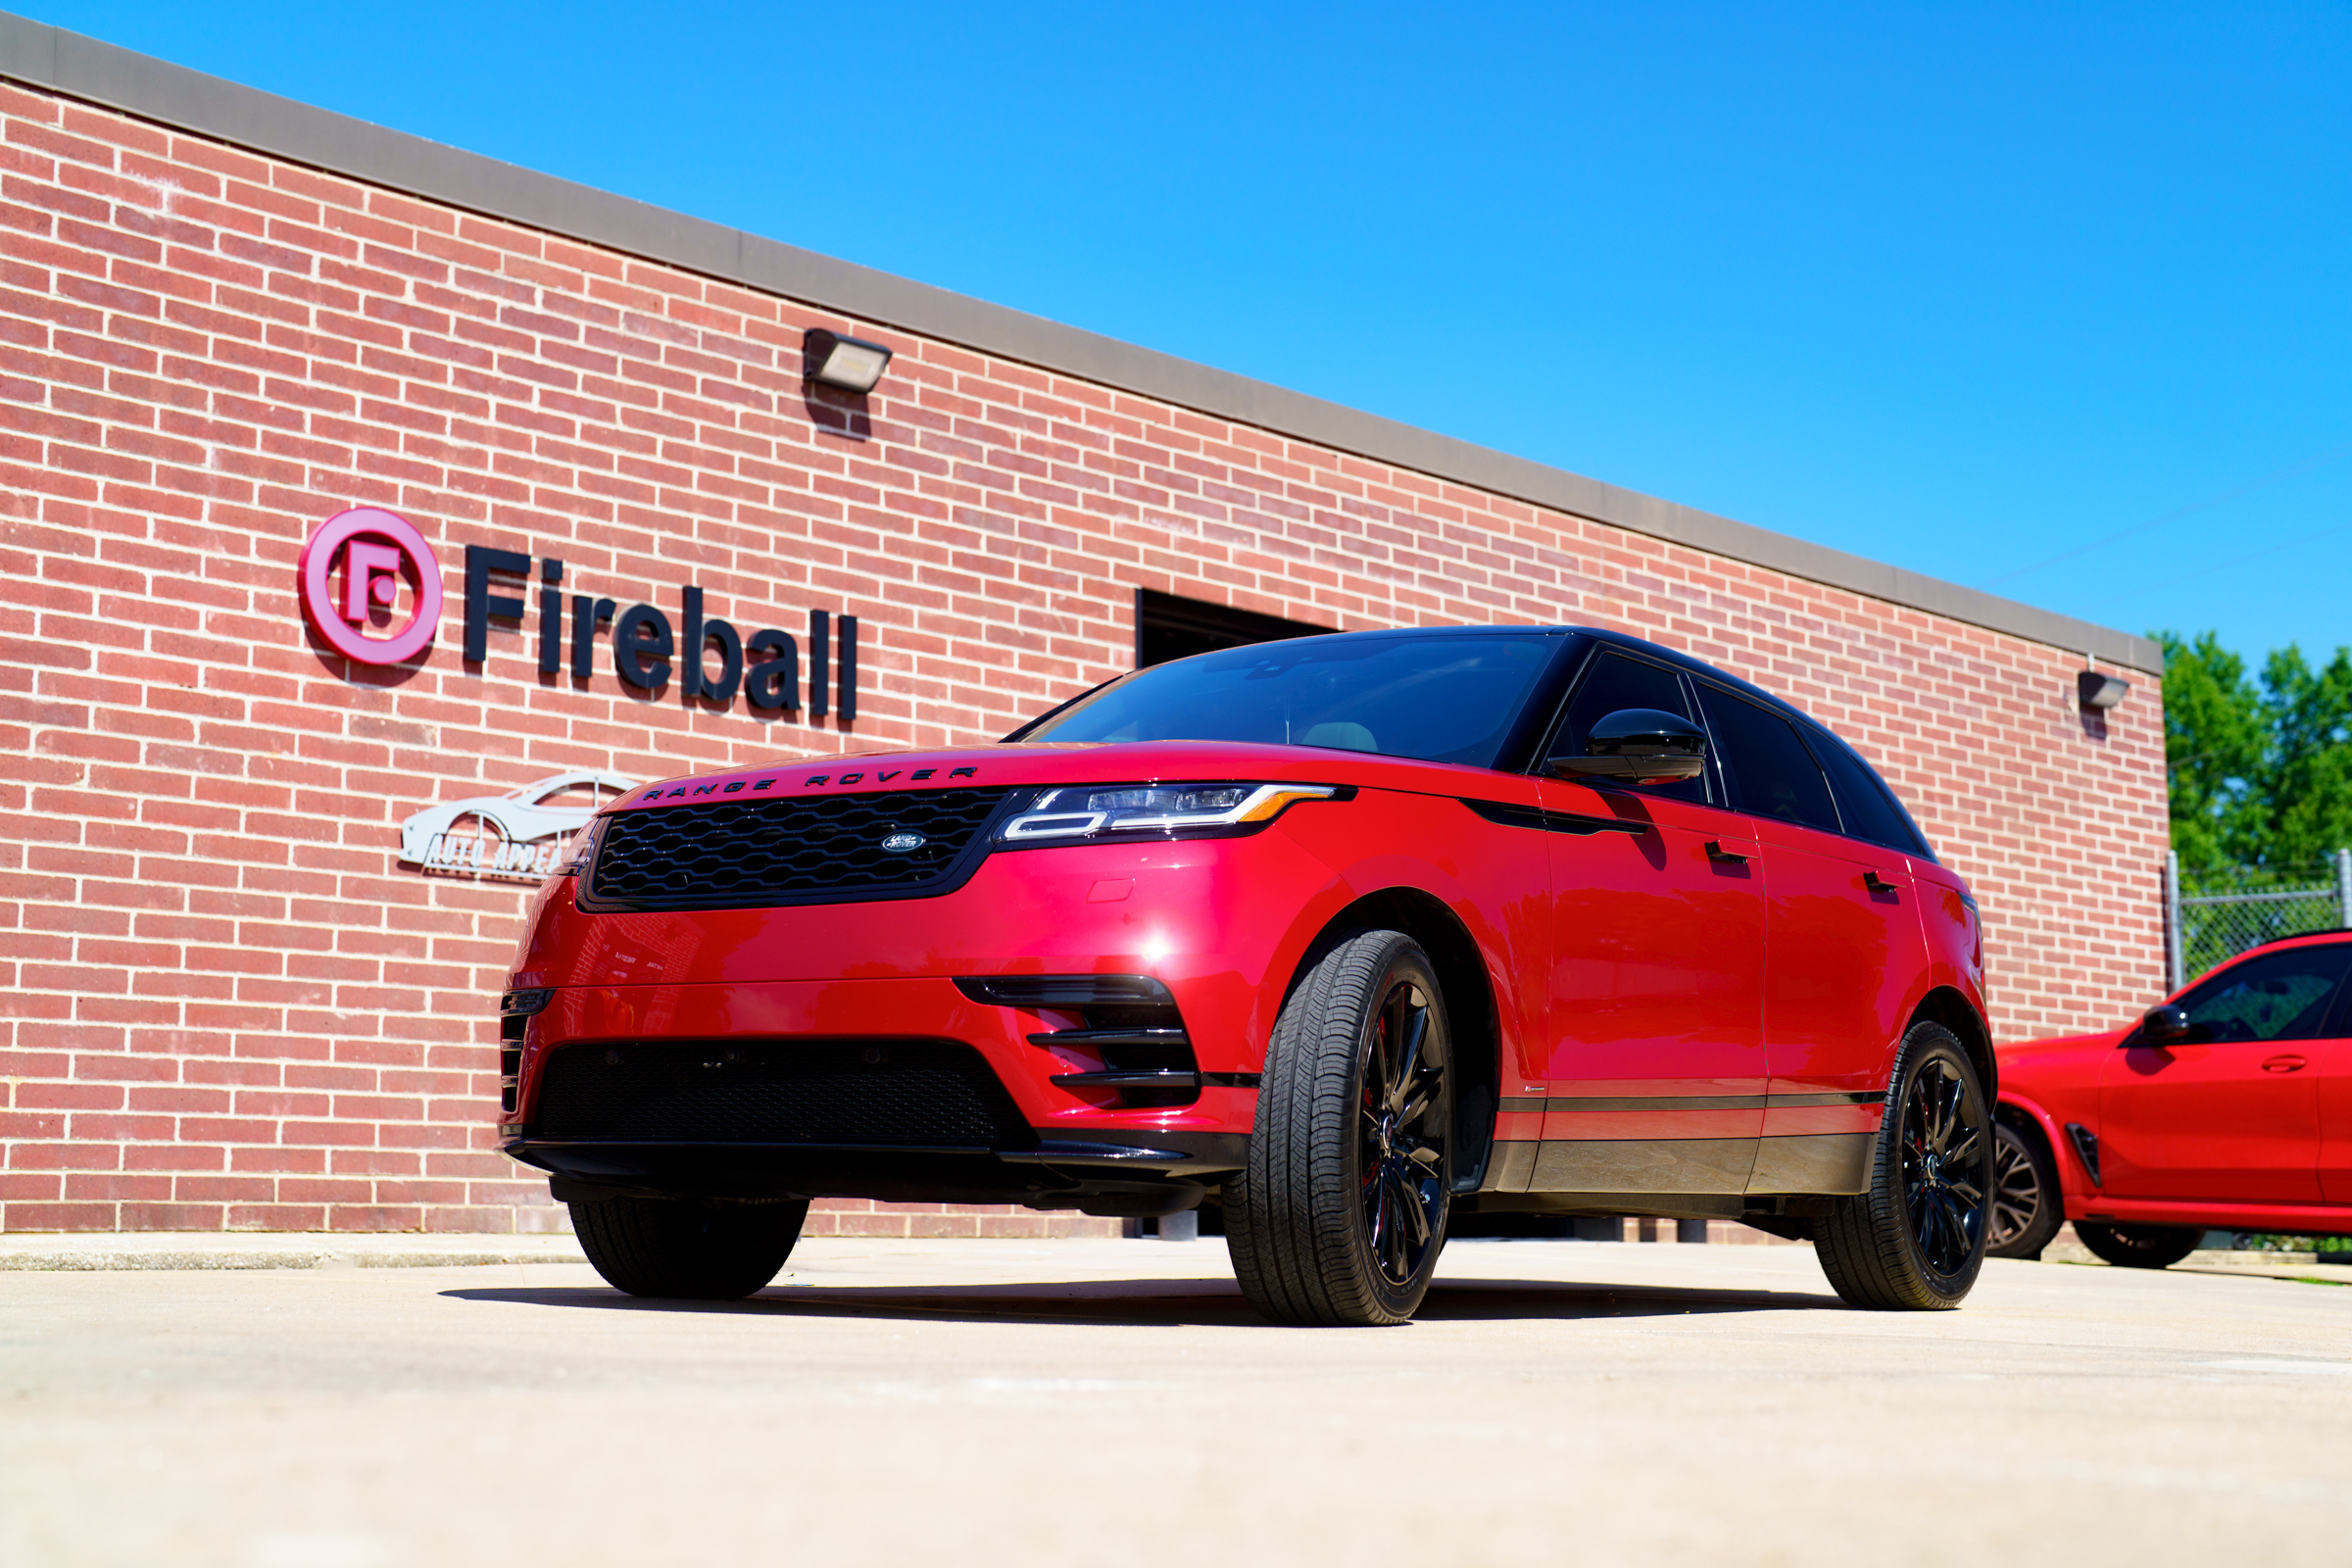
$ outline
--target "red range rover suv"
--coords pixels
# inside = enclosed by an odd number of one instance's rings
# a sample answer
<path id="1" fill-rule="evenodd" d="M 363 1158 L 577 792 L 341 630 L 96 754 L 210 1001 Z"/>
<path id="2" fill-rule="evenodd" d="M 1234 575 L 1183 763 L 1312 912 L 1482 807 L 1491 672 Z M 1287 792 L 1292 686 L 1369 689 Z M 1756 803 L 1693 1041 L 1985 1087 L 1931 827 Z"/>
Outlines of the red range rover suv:
<path id="1" fill-rule="evenodd" d="M 1987 1238 L 1994 1256 L 2036 1257 L 2068 1218 L 2090 1250 L 2113 1264 L 2161 1268 L 2187 1256 L 2207 1229 L 2352 1235 L 2352 931 L 2282 939 L 2257 947 L 2206 974 L 2125 1029 L 2003 1047 L 1996 1117 L 1996 1196 Z"/>
<path id="2" fill-rule="evenodd" d="M 775 763 L 640 788 L 594 819 L 542 889 L 502 1004 L 505 1151 L 550 1173 L 595 1267 L 617 1289 L 648 1296 L 732 1298 L 760 1290 L 784 1263 L 812 1197 L 1000 1202 L 1139 1217 L 1213 1205 L 1248 1298 L 1286 1323 L 1395 1324 L 1420 1302 L 1456 1212 L 1728 1217 L 1813 1241 L 1838 1294 L 1866 1307 L 1949 1308 L 1970 1290 L 1984 1254 L 1994 1086 L 1975 904 L 1878 776 L 1846 745 L 1783 702 L 1698 662 L 1616 633 L 1571 628 L 1455 628 L 1318 636 L 1207 654 L 1123 675 L 987 747 Z"/>

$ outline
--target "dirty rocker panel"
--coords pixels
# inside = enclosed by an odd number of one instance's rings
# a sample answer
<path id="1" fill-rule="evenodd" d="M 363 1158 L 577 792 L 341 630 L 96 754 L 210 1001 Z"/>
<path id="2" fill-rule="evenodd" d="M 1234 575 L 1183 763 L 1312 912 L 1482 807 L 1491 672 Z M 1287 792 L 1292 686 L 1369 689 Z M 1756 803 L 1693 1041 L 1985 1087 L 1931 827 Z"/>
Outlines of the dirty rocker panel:
<path id="1" fill-rule="evenodd" d="M 1481 1193 L 1505 1194 L 1619 1193 L 1666 1197 L 1682 1195 L 1779 1195 L 1846 1196 L 1868 1191 L 1877 1133 L 1858 1132 L 1715 1139 L 1498 1140 Z"/>

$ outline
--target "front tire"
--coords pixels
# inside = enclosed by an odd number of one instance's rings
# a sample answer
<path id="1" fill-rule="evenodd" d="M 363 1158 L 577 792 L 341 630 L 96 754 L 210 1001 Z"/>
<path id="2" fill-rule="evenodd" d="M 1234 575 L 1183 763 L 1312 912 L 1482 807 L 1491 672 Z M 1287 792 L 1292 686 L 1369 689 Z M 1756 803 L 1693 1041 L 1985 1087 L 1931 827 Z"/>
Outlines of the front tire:
<path id="1" fill-rule="evenodd" d="M 766 1286 L 781 1269 L 798 1239 L 808 1208 L 808 1200 L 745 1202 L 625 1197 L 596 1201 L 573 1201 L 568 1204 L 578 1241 L 592 1265 L 610 1285 L 632 1296 L 683 1299 L 732 1300 L 747 1297 Z"/>
<path id="2" fill-rule="evenodd" d="M 2064 1222 L 2063 1201 L 2055 1164 L 2037 1140 L 2003 1122 L 1994 1127 L 1994 1163 L 1991 1212 L 1987 1232 L 1986 1256 L 2036 1261 Z"/>
<path id="3" fill-rule="evenodd" d="M 2160 1270 L 2184 1259 L 2203 1238 L 2197 1229 L 2157 1226 L 2114 1225 L 2077 1221 L 2076 1235 L 2093 1254 L 2114 1266 Z"/>
<path id="4" fill-rule="evenodd" d="M 1443 996 L 1429 957 L 1411 938 L 1391 930 L 1348 936 L 1312 964 L 1285 1004 L 1270 1040 L 1248 1166 L 1224 1185 L 1229 1249 L 1244 1294 L 1256 1309 L 1277 1323 L 1382 1327 L 1405 1322 L 1422 1302 L 1444 1243 L 1452 1176 L 1450 1041 Z"/>
<path id="5" fill-rule="evenodd" d="M 1813 1223 L 1817 1252 L 1831 1284 L 1848 1304 L 1871 1309 L 1941 1310 L 1956 1307 L 1970 1291 L 1983 1264 L 1993 1163 L 1993 1124 L 1973 1064 L 1957 1037 L 1940 1025 L 1922 1022 L 1907 1032 L 1897 1057 L 1876 1149 L 1871 1189 L 1863 1195 L 1837 1199 L 1832 1214 Z"/>

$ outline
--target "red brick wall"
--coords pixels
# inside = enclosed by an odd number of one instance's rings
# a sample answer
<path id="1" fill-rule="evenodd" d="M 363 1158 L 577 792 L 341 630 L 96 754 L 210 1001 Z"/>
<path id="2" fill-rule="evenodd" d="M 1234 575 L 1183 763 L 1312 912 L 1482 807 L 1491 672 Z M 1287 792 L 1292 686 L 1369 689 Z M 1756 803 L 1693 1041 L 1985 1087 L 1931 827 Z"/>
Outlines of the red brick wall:
<path id="1" fill-rule="evenodd" d="M 975 740 L 1130 662 L 1132 589 L 1146 586 L 1343 627 L 1489 620 L 1601 622 L 1686 648 L 1799 701 L 1877 760 L 1983 900 L 2004 1036 L 2093 1026 L 2144 1003 L 2161 985 L 2158 867 L 2166 842 L 2159 694 L 2151 678 L 2093 735 L 2071 701 L 2075 656 L 1453 485 L 277 162 L 17 88 L 0 87 L 0 573 L 9 655 L 0 671 L 0 1227 L 546 1228 L 545 1192 L 485 1146 L 496 1063 L 487 1003 L 510 957 L 523 890 L 395 868 L 393 824 L 423 806 L 583 766 L 653 776 L 771 754 Z M 562 557 L 584 590 L 670 608 L 689 575 L 734 624 L 805 630 L 810 606 L 858 614 L 866 678 L 855 729 L 627 694 L 601 656 L 593 680 L 541 679 L 528 638 L 500 628 L 478 674 L 459 662 L 459 580 L 431 657 L 414 673 L 348 668 L 304 627 L 293 593 L 296 553 L 322 517 L 358 503 L 394 508 L 421 528 L 455 576 L 467 541 Z M 808 324 L 849 326 L 899 350 L 882 387 L 855 414 L 805 400 L 797 345 Z M 856 1208 L 832 1224 L 900 1224 Z"/>

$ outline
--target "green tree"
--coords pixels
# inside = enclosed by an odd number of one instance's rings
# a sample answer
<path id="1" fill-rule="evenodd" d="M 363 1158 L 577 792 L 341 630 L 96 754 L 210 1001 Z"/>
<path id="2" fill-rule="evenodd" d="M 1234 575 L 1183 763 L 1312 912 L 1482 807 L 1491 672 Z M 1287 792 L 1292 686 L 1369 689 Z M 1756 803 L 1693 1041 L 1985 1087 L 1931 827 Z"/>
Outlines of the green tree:
<path id="1" fill-rule="evenodd" d="M 2158 632 L 2166 657 L 2165 695 L 2170 805 L 2175 848 L 2189 870 L 2232 863 L 2283 868 L 2307 866 L 2352 841 L 2352 649 L 2339 648 L 2324 667 L 2314 668 L 2295 644 L 2269 656 L 2258 680 L 2249 675 L 2243 660 L 2207 631 L 2190 640 L 2172 632 Z"/>

